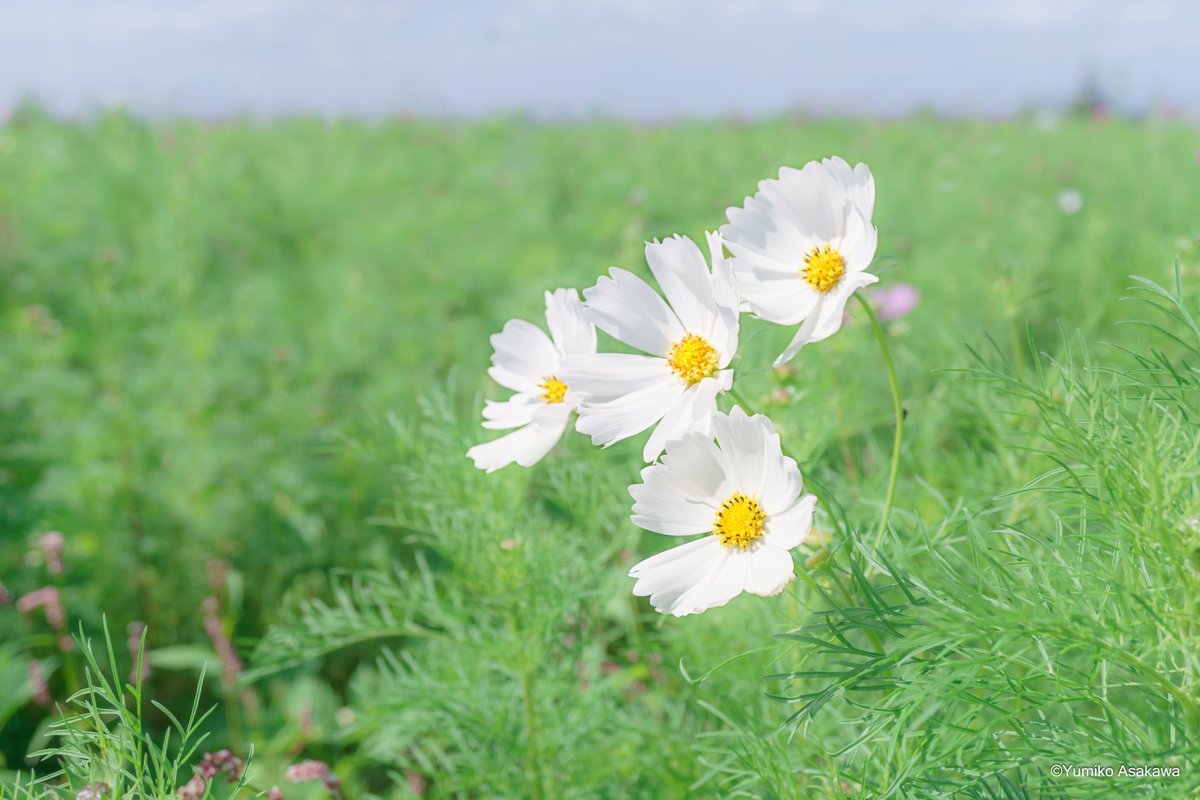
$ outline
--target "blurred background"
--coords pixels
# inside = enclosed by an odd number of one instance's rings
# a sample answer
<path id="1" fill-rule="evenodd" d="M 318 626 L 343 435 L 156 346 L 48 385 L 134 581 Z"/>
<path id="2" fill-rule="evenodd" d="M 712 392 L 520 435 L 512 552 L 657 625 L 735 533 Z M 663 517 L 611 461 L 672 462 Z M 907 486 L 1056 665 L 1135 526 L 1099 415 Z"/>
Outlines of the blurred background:
<path id="1" fill-rule="evenodd" d="M 1009 115 L 1033 107 L 1064 107 L 1085 92 L 1105 96 L 1121 112 L 1144 114 L 1159 108 L 1200 108 L 1195 43 L 1200 36 L 1200 16 L 1187 0 L 1124 3 L 1108 0 L 925 1 L 901 6 L 880 0 L 844 4 L 830 0 L 708 0 L 643 3 L 632 0 L 459 0 L 438 4 L 377 0 L 325 3 L 309 0 L 130 1 L 97 3 L 62 1 L 7 5 L 0 34 L 0 103 L 10 106 L 29 93 L 55 114 L 74 114 L 116 107 L 154 116 L 187 115 L 215 118 L 305 113 L 378 117 L 402 113 L 456 118 L 518 113 L 537 119 L 622 118 L 662 122 L 682 117 L 755 116 L 785 112 L 895 117 L 924 107 L 952 115 Z"/>
<path id="2" fill-rule="evenodd" d="M 286 785 L 287 767 L 310 757 L 330 764 L 353 797 L 716 797 L 757 780 L 731 752 L 816 775 L 829 766 L 820 750 L 767 738 L 784 715 L 759 682 L 774 667 L 747 657 L 698 686 L 677 665 L 700 673 L 806 617 L 804 604 L 746 597 L 700 618 L 666 623 L 629 595 L 628 564 L 662 547 L 628 523 L 627 486 L 639 465 L 639 442 L 597 453 L 575 436 L 538 468 L 480 476 L 463 455 L 478 440 L 491 334 L 514 316 L 541 322 L 543 289 L 588 286 L 612 264 L 643 271 L 643 242 L 677 232 L 700 238 L 778 168 L 834 154 L 869 163 L 877 177 L 880 287 L 904 287 L 886 315 L 911 419 L 900 498 L 911 519 L 936 519 L 954 500 L 983 507 L 1046 469 L 1012 447 L 1002 397 L 956 376 L 975 347 L 1025 369 L 1036 347 L 1059 353 L 1064 329 L 1090 345 L 1139 343 L 1121 300 L 1135 272 L 1165 283 L 1200 272 L 1200 8 L 1186 0 L 966 2 L 510 2 L 122 1 L 0 2 L 0 787 L 36 762 L 59 703 L 83 685 L 84 661 L 69 634 L 111 635 L 122 680 L 146 629 L 148 694 L 185 712 L 201 675 L 207 750 L 255 751 L 256 786 L 289 785 L 289 797 L 322 796 L 324 784 Z M 853 321 L 798 370 L 753 370 L 743 392 L 772 414 L 806 471 L 845 499 L 853 524 L 873 525 L 893 428 L 869 332 Z M 748 322 L 745 359 L 765 367 L 790 332 Z M 147 723 L 157 736 L 169 721 L 151 709 Z M 729 748 L 711 736 L 751 731 Z"/>

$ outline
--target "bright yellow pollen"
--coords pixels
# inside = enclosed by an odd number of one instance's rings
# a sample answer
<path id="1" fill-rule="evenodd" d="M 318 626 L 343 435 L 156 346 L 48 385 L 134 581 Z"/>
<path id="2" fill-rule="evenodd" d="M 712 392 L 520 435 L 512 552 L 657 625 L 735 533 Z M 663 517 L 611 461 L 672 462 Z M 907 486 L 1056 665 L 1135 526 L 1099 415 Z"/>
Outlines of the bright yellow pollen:
<path id="1" fill-rule="evenodd" d="M 718 536 L 722 545 L 727 548 L 735 548 L 745 549 L 762 535 L 765 519 L 765 514 L 755 498 L 738 492 L 732 495 L 723 502 L 714 520 L 714 535 Z"/>
<path id="2" fill-rule="evenodd" d="M 553 376 L 548 376 L 541 386 L 542 390 L 541 398 L 548 404 L 555 404 L 563 402 L 567 391 L 567 385 Z"/>
<path id="3" fill-rule="evenodd" d="M 845 259 L 838 250 L 827 244 L 823 248 L 819 246 L 814 247 L 805 257 L 805 266 L 802 271 L 803 278 L 815 289 L 823 293 L 832 290 L 838 283 L 845 273 Z"/>
<path id="4" fill-rule="evenodd" d="M 675 373 L 690 384 L 694 384 L 713 375 L 717 371 L 719 357 L 716 349 L 703 338 L 689 333 L 672 347 L 667 360 L 670 367 Z"/>

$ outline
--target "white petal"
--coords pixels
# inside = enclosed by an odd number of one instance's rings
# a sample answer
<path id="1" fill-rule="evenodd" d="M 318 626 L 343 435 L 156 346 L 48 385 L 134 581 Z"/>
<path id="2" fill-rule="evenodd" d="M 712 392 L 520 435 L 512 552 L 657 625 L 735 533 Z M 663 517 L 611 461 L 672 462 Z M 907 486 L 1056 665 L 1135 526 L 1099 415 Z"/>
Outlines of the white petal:
<path id="1" fill-rule="evenodd" d="M 821 296 L 821 301 L 815 310 L 804 322 L 797 331 L 790 344 L 774 362 L 776 366 L 787 362 L 805 345 L 828 338 L 840 329 L 846 304 L 855 291 L 878 281 L 878 277 L 870 273 L 860 272 L 845 275 L 836 288 Z"/>
<path id="2" fill-rule="evenodd" d="M 745 584 L 746 591 L 762 596 L 772 596 L 780 593 L 794 577 L 794 566 L 792 557 L 787 551 L 768 545 L 759 547 L 749 553 L 749 569 Z"/>
<path id="3" fill-rule="evenodd" d="M 712 268 L 714 289 L 713 294 L 716 305 L 737 308 L 736 286 L 731 275 L 728 270 L 719 270 L 718 266 L 730 267 L 731 261 L 725 256 L 723 240 L 719 231 L 707 231 L 706 236 Z"/>
<path id="4" fill-rule="evenodd" d="M 673 344 L 683 338 L 685 331 L 675 314 L 655 291 L 642 279 L 620 268 L 611 268 L 609 277 L 601 277 L 596 285 L 584 291 L 587 306 L 594 323 L 611 336 L 645 352 L 665 357 Z"/>
<path id="5" fill-rule="evenodd" d="M 716 315 L 711 274 L 703 255 L 698 247 L 691 239 L 677 235 L 663 241 L 647 243 L 645 250 L 647 264 L 686 331 L 708 337 Z"/>
<path id="6" fill-rule="evenodd" d="M 637 596 L 649 596 L 652 605 L 657 611 L 683 616 L 694 611 L 694 605 L 684 605 L 679 602 L 698 586 L 703 586 L 706 580 L 719 570 L 726 557 L 727 551 L 714 536 L 705 536 L 658 554 L 637 564 L 630 570 L 629 575 L 637 579 L 632 592 Z"/>
<path id="7" fill-rule="evenodd" d="M 619 353 L 598 353 L 573 356 L 563 359 L 560 365 L 558 376 L 572 391 L 580 392 L 586 399 L 596 403 L 611 401 L 643 388 L 648 385 L 677 380 L 665 359 L 651 356 Z"/>
<path id="8" fill-rule="evenodd" d="M 467 454 L 475 463 L 477 468 L 492 472 L 514 462 L 526 468 L 536 463 L 550 451 L 561 436 L 564 429 L 530 424 L 496 440 L 471 447 Z"/>
<path id="9" fill-rule="evenodd" d="M 726 465 L 725 470 L 732 490 L 755 496 L 762 504 L 769 477 L 781 469 L 781 446 L 779 438 L 770 420 L 762 415 L 748 416 L 740 406 L 734 406 L 728 414 L 716 414 L 713 419 L 714 432 Z"/>
<path id="10" fill-rule="evenodd" d="M 875 197 L 875 186 L 873 176 L 868 166 L 864 163 L 859 163 L 852 169 L 842 158 L 835 156 L 822 161 L 826 168 L 842 186 L 849 203 L 855 206 L 869 222 L 872 216 Z"/>
<path id="11" fill-rule="evenodd" d="M 586 313 L 583 303 L 574 289 L 560 289 L 545 294 L 547 323 L 554 343 L 560 354 L 595 353 L 597 344 L 595 328 Z"/>
<path id="12" fill-rule="evenodd" d="M 817 500 L 815 495 L 807 494 L 789 509 L 781 514 L 769 515 L 764 532 L 764 543 L 776 548 L 789 550 L 802 542 L 808 534 L 812 527 L 814 511 Z"/>
<path id="13" fill-rule="evenodd" d="M 672 536 L 708 533 L 712 531 L 716 510 L 710 502 L 690 496 L 675 478 L 674 471 L 661 463 L 646 468 L 641 472 L 643 483 L 628 487 L 630 494 L 635 500 L 632 519 L 634 524 L 646 530 Z"/>
<path id="14" fill-rule="evenodd" d="M 738 278 L 740 295 L 759 318 L 778 324 L 787 325 L 797 324 L 811 314 L 820 299 L 819 293 L 803 280 L 798 270 L 785 278 L 763 280 L 754 270 L 738 269 L 735 273 Z"/>
<path id="15" fill-rule="evenodd" d="M 729 223 L 721 227 L 720 232 L 724 242 L 736 258 L 756 257 L 763 262 L 764 268 L 786 272 L 796 262 L 818 242 L 796 228 L 790 209 L 778 205 L 760 193 L 752 197 L 747 197 L 743 208 L 730 208 L 725 211 Z"/>
<path id="16" fill-rule="evenodd" d="M 820 295 L 818 304 L 814 309 L 804 320 L 785 349 L 773 362 L 773 366 L 779 366 L 791 360 L 805 345 L 811 341 L 811 336 L 820 318 L 821 307 L 826 295 Z"/>
<path id="17" fill-rule="evenodd" d="M 841 237 L 844 227 L 846 197 L 845 190 L 820 162 L 810 162 L 799 170 L 788 167 L 781 168 L 778 181 L 765 180 L 760 183 L 760 192 L 777 207 L 786 210 L 789 220 L 802 234 L 819 243 L 829 243 Z"/>
<path id="18" fill-rule="evenodd" d="M 740 324 L 740 313 L 741 303 L 736 281 L 730 260 L 724 258 L 719 234 L 709 232 L 708 236 L 713 262 L 712 279 L 713 297 L 716 308 L 716 314 L 711 331 L 710 341 L 717 349 L 721 357 L 718 366 L 725 368 L 737 353 Z"/>
<path id="19" fill-rule="evenodd" d="M 704 565 L 711 566 L 725 551 L 716 536 L 706 536 L 682 544 L 661 552 L 642 561 L 632 567 L 628 573 L 630 577 L 641 578 L 669 567 L 679 569 Z M 643 595 L 635 588 L 634 594 Z"/>
<path id="20" fill-rule="evenodd" d="M 652 383 L 632 392 L 604 402 L 595 402 L 589 398 L 580 407 L 576 430 L 592 437 L 593 443 L 606 446 L 639 433 L 657 422 L 667 410 L 675 407 L 682 397 L 685 389 L 683 383 L 673 376 L 665 376 L 658 382 Z"/>
<path id="21" fill-rule="evenodd" d="M 490 338 L 494 351 L 489 375 L 499 384 L 515 391 L 536 394 L 540 392 L 539 386 L 546 376 L 551 375 L 558 362 L 558 353 L 548 335 L 538 327 L 524 320 L 510 320 L 500 332 Z"/>
<path id="22" fill-rule="evenodd" d="M 565 402 L 558 403 L 539 403 L 533 408 L 531 419 L 535 424 L 555 428 L 566 428 L 570 415 L 575 408 Z"/>
<path id="23" fill-rule="evenodd" d="M 724 490 L 726 479 L 723 460 L 709 432 L 696 432 L 672 442 L 659 467 L 667 479 L 688 499 L 706 504 L 714 510 L 729 494 Z"/>
<path id="24" fill-rule="evenodd" d="M 869 266 L 874 257 L 877 246 L 877 231 L 867 220 L 855 206 L 847 206 L 846 231 L 841 241 L 835 245 L 844 258 L 848 273 L 860 272 Z"/>
<path id="25" fill-rule="evenodd" d="M 778 433 L 772 442 L 774 454 L 764 474 L 764 481 L 759 500 L 764 512 L 769 515 L 780 513 L 795 504 L 804 487 L 802 476 L 795 460 L 782 454 Z"/>
<path id="26" fill-rule="evenodd" d="M 694 613 L 700 613 L 708 609 L 724 605 L 744 590 L 749 573 L 751 553 L 738 549 L 729 549 L 722 547 L 724 554 L 716 567 L 703 577 L 696 580 L 693 586 L 675 599 L 669 612 L 676 616 L 683 616 Z"/>
<path id="27" fill-rule="evenodd" d="M 717 411 L 715 399 L 719 392 L 728 390 L 732 384 L 732 371 L 725 370 L 692 386 L 687 386 L 680 380 L 680 385 L 686 387 L 682 396 L 676 404 L 664 410 L 662 420 L 644 446 L 644 460 L 651 462 L 661 454 L 669 442 L 680 438 L 693 431 L 707 433 L 710 428 L 710 420 Z"/>
<path id="28" fill-rule="evenodd" d="M 808 342 L 820 341 L 836 333 L 840 328 L 843 321 L 846 304 L 857 290 L 878 281 L 878 277 L 869 273 L 861 272 L 846 275 L 833 290 L 826 294 L 816 315 L 817 323 L 809 335 Z"/>
<path id="29" fill-rule="evenodd" d="M 546 405 L 538 398 L 525 394 L 517 394 L 504 401 L 486 401 L 483 413 L 484 420 L 483 427 L 487 429 L 508 429 L 528 424 L 532 419 L 535 411 L 538 407 Z"/>

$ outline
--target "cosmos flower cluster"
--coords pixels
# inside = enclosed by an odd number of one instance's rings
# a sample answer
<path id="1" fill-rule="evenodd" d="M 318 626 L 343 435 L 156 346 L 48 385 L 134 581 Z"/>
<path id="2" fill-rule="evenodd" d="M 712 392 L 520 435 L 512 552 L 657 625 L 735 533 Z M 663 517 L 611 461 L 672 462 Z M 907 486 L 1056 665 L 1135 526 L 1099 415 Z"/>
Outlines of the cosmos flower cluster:
<path id="1" fill-rule="evenodd" d="M 867 270 L 876 252 L 877 234 L 872 224 L 875 189 L 870 168 L 835 157 L 780 171 L 778 178 L 760 181 L 757 192 L 726 212 L 728 223 L 706 236 L 706 248 L 681 235 L 646 244 L 646 261 L 657 288 L 632 272 L 615 267 L 580 295 L 571 288 L 545 293 L 547 333 L 528 321 L 512 320 L 490 340 L 494 349 L 489 376 L 514 394 L 505 400 L 486 402 L 483 427 L 511 432 L 467 451 L 477 467 L 490 472 L 515 463 L 528 468 L 548 453 L 571 425 L 603 447 L 648 431 L 640 482 L 629 489 L 634 501 L 632 521 L 643 529 L 671 537 L 696 537 L 638 563 L 630 571 L 634 595 L 647 596 L 656 610 L 680 617 L 723 605 L 744 591 L 764 596 L 777 595 L 795 577 L 791 550 L 810 535 L 817 498 L 806 492 L 796 461 L 784 455 L 779 435 L 768 417 L 749 414 L 737 405 L 721 413 L 717 397 L 733 389 L 741 313 L 795 329 L 794 337 L 774 363 L 789 362 L 806 345 L 829 338 L 840 329 L 849 297 L 879 279 Z M 599 352 L 596 329 L 635 352 Z"/>

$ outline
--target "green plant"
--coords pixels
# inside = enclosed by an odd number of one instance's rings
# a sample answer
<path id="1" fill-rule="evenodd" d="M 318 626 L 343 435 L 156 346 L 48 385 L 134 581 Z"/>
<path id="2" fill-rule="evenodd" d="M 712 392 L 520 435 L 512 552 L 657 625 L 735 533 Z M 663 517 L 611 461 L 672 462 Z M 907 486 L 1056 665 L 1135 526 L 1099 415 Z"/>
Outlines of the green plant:
<path id="1" fill-rule="evenodd" d="M 91 641 L 79 636 L 78 641 L 85 664 L 85 687 L 65 700 L 60 716 L 47 727 L 48 746 L 32 754 L 32 758 L 54 765 L 55 770 L 24 781 L 18 776 L 11 785 L 0 785 L 0 797 L 31 798 L 87 797 L 93 800 L 146 800 L 173 797 L 190 774 L 199 749 L 208 735 L 201 729 L 211 710 L 201 713 L 199 684 L 187 716 L 181 719 L 159 702 L 145 697 L 141 683 L 143 649 L 139 646 L 132 682 L 124 681 L 106 625 L 104 647 L 98 660 Z M 211 781 L 203 796 L 233 799 L 246 790 L 246 771 L 239 762 L 228 774 L 230 782 L 226 789 L 219 788 L 220 781 Z M 170 720 L 171 728 L 159 740 L 146 722 L 147 702 Z"/>

